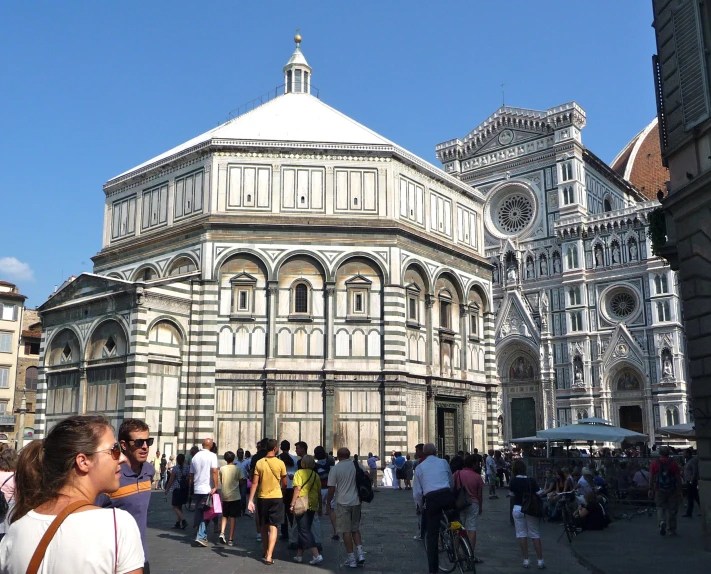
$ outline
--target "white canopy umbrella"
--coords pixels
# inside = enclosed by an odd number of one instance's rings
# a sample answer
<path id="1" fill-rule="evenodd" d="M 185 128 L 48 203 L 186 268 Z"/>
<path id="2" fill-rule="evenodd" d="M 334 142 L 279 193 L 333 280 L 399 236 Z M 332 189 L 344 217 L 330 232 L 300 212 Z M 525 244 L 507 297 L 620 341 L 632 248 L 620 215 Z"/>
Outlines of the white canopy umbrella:
<path id="1" fill-rule="evenodd" d="M 695 428 L 693 423 L 684 423 L 660 428 L 658 432 L 676 438 L 680 438 L 690 440 L 696 440 L 696 435 Z"/>
<path id="2" fill-rule="evenodd" d="M 534 443 L 539 443 L 546 442 L 547 439 L 536 437 L 538 436 L 528 436 L 530 437 L 515 438 L 510 440 L 510 442 L 519 444 Z"/>
<path id="3" fill-rule="evenodd" d="M 627 440 L 635 442 L 643 442 L 648 440 L 648 435 L 643 434 L 627 429 L 610 425 L 600 424 L 574 424 L 570 425 L 537 431 L 537 436 L 544 439 L 549 439 L 552 441 L 577 440 L 603 442 L 621 442 Z"/>

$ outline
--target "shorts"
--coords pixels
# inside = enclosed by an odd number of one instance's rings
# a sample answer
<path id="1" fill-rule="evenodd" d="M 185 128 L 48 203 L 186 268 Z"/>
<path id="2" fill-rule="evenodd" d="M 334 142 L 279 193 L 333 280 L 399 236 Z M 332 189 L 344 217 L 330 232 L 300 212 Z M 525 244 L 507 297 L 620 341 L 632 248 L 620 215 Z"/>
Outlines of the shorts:
<path id="1" fill-rule="evenodd" d="M 538 517 L 527 515 L 521 512 L 520 507 L 515 506 L 512 512 L 516 533 L 516 538 L 525 538 L 540 539 L 539 526 L 540 519 Z"/>
<path id="2" fill-rule="evenodd" d="M 478 527 L 479 511 L 480 507 L 478 503 L 472 503 L 470 506 L 459 512 L 460 519 L 463 524 L 466 531 L 476 532 Z"/>
<path id="3" fill-rule="evenodd" d="M 242 503 L 240 499 L 235 501 L 222 501 L 222 513 L 223 517 L 228 518 L 234 517 L 235 518 L 242 516 Z"/>
<path id="4" fill-rule="evenodd" d="M 172 495 L 172 506 L 176 507 L 180 507 L 186 503 L 188 498 L 188 490 L 174 489 Z"/>
<path id="5" fill-rule="evenodd" d="M 284 521 L 284 504 L 282 498 L 259 498 L 257 503 L 259 522 L 260 526 L 280 526 Z"/>
<path id="6" fill-rule="evenodd" d="M 356 532 L 360 530 L 361 505 L 347 506 L 336 504 L 336 531 L 341 533 Z"/>
<path id="7" fill-rule="evenodd" d="M 396 469 L 396 479 L 400 480 L 404 480 L 406 478 L 406 474 L 404 469 Z"/>

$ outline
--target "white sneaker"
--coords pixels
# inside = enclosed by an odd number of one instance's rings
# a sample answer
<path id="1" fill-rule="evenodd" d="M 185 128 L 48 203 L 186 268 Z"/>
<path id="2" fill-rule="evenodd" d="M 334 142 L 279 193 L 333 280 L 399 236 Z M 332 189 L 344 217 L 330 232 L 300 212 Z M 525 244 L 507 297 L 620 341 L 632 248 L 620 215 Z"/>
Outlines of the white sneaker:
<path id="1" fill-rule="evenodd" d="M 537 565 L 539 569 L 543 569 L 545 568 L 544 559 L 543 561 L 542 559 L 537 561 Z"/>
<path id="2" fill-rule="evenodd" d="M 344 563 L 344 566 L 352 568 L 358 568 L 358 565 L 354 557 L 352 558 L 349 557 Z"/>
<path id="3" fill-rule="evenodd" d="M 357 553 L 356 558 L 357 563 L 359 566 L 364 564 L 365 562 L 365 558 L 364 553 Z"/>
<path id="4" fill-rule="evenodd" d="M 302 563 L 303 561 L 303 557 L 301 556 L 294 556 L 293 559 L 294 562 L 298 563 Z"/>
<path id="5" fill-rule="evenodd" d="M 257 534 L 256 537 L 257 542 L 261 542 L 262 540 L 262 536 L 261 534 Z"/>
<path id="6" fill-rule="evenodd" d="M 319 555 L 311 560 L 310 561 L 309 563 L 312 565 L 318 565 L 322 563 L 323 562 L 323 558 L 322 555 L 319 554 Z"/>
<path id="7" fill-rule="evenodd" d="M 530 560 L 528 559 L 524 559 L 522 564 L 524 568 L 527 568 L 527 570 L 530 566 Z"/>

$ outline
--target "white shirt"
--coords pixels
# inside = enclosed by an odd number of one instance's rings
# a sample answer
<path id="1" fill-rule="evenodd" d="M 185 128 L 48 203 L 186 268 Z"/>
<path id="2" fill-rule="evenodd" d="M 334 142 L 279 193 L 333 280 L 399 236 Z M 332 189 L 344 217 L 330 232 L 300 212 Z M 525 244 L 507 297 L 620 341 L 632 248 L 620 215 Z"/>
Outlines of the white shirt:
<path id="1" fill-rule="evenodd" d="M 293 478 L 298 469 L 297 465 L 298 463 L 298 459 L 295 455 L 289 454 L 289 456 L 293 462 L 293 466 L 286 466 L 287 478 L 287 489 L 293 489 Z"/>
<path id="2" fill-rule="evenodd" d="M 496 465 L 495 461 L 493 457 L 489 455 L 486 459 L 485 463 L 486 469 L 486 473 L 490 475 L 496 475 Z"/>
<path id="3" fill-rule="evenodd" d="M 198 452 L 192 459 L 189 473 L 193 474 L 194 494 L 209 494 L 211 490 L 215 486 L 212 482 L 211 469 L 218 469 L 218 460 L 216 454 L 204 449 Z"/>
<path id="4" fill-rule="evenodd" d="M 335 466 L 330 469 L 328 480 L 328 487 L 336 487 L 335 494 L 335 499 L 337 504 L 343 506 L 356 506 L 361 504 L 356 485 L 356 470 L 353 461 L 349 459 L 345 459 L 338 462 Z"/>
<path id="5" fill-rule="evenodd" d="M 115 509 L 116 523 L 116 532 L 114 528 L 114 509 L 95 509 L 72 514 L 66 518 L 50 542 L 38 572 L 42 574 L 65 574 L 69 572 L 89 572 L 103 574 L 123 574 L 144 567 L 144 554 L 139 529 L 133 517 L 127 512 L 120 509 Z M 19 520 L 13 523 L 0 544 L 0 574 L 24 574 L 41 538 L 56 516 L 44 515 L 31 511 Z M 118 561 L 116 555 L 115 531 L 118 539 Z"/>
<path id="6" fill-rule="evenodd" d="M 417 465 L 414 473 L 413 496 L 415 503 L 422 508 L 423 497 L 432 492 L 448 488 L 453 488 L 454 482 L 452 474 L 449 465 L 446 460 L 438 458 L 434 455 L 430 455 L 423 461 Z"/>

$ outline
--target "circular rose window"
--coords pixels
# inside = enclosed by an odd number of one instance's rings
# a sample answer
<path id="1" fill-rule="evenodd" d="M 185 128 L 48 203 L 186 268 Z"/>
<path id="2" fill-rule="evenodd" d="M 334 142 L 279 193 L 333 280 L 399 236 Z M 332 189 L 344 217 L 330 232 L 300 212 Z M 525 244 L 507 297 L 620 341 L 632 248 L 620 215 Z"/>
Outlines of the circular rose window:
<path id="1" fill-rule="evenodd" d="M 613 323 L 618 322 L 629 322 L 635 320 L 641 312 L 641 308 L 638 295 L 635 290 L 630 287 L 624 286 L 617 286 L 606 290 L 602 295 L 604 303 L 602 310 L 606 318 Z"/>
<path id="2" fill-rule="evenodd" d="M 517 233 L 526 228 L 533 218 L 534 208 L 530 200 L 525 196 L 521 194 L 511 194 L 504 199 L 497 208 L 497 222 L 500 229 L 509 233 Z"/>
<path id="3" fill-rule="evenodd" d="M 619 292 L 611 297 L 610 304 L 610 308 L 613 315 L 621 319 L 626 318 L 633 314 L 636 308 L 636 300 L 629 292 Z"/>

